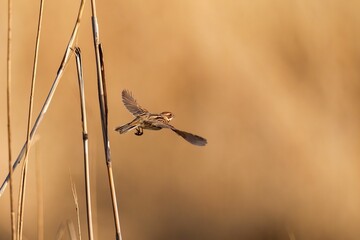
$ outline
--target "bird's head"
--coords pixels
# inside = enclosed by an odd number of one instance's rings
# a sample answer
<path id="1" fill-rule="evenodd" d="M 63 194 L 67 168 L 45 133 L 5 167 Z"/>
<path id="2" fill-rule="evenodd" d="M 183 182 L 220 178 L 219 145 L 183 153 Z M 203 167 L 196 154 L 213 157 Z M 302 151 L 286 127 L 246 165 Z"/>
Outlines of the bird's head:
<path id="1" fill-rule="evenodd" d="M 162 112 L 161 115 L 167 122 L 169 122 L 174 118 L 174 114 L 173 114 L 170 112 Z"/>

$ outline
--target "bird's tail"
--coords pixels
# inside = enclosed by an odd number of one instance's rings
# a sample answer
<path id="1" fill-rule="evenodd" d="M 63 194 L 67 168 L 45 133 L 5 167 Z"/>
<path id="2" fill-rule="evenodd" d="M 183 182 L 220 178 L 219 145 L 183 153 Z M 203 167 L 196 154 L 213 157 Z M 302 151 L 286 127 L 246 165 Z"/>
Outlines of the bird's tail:
<path id="1" fill-rule="evenodd" d="M 137 125 L 131 124 L 133 123 L 130 123 L 123 125 L 116 128 L 115 131 L 117 131 L 121 134 L 125 133 L 137 127 L 135 126 Z"/>
<path id="2" fill-rule="evenodd" d="M 190 143 L 199 146 L 205 146 L 207 144 L 207 140 L 204 138 L 197 135 L 196 135 L 183 131 L 173 128 L 170 129 L 173 131 Z"/>

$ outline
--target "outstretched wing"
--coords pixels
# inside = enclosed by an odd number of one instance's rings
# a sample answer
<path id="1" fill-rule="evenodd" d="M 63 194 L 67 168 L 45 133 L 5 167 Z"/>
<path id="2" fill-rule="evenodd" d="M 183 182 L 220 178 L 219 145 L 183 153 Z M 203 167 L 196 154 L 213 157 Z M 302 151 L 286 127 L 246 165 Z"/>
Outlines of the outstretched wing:
<path id="1" fill-rule="evenodd" d="M 147 110 L 141 107 L 133 97 L 130 91 L 127 90 L 123 90 L 122 93 L 122 97 L 123 103 L 128 110 L 130 112 L 135 116 L 139 116 L 149 112 Z"/>
<path id="2" fill-rule="evenodd" d="M 192 144 L 199 146 L 205 146 L 207 144 L 207 140 L 204 138 L 197 135 L 196 135 L 183 131 L 173 128 L 171 129 L 178 134 L 178 135 L 182 137 L 187 141 Z"/>
<path id="3" fill-rule="evenodd" d="M 180 130 L 177 129 L 171 125 L 170 124 L 158 121 L 155 121 L 151 123 L 153 124 L 151 125 L 162 128 L 168 128 L 175 132 L 176 133 L 190 143 L 194 145 L 200 146 L 204 146 L 207 144 L 207 140 L 204 138 L 197 135 Z"/>

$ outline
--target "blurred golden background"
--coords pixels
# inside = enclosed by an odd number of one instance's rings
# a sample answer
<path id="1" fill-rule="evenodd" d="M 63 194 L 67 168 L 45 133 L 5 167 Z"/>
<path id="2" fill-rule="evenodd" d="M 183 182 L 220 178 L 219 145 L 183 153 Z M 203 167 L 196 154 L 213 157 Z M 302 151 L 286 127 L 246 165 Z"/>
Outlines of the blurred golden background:
<path id="1" fill-rule="evenodd" d="M 360 239 L 360 147 L 360 1 L 327 1 L 227 1 L 97 1 L 100 39 L 104 46 L 109 106 L 109 122 L 112 156 L 123 239 L 177 239 Z M 80 109 L 75 62 L 73 57 L 58 87 L 51 105 L 37 133 L 39 139 L 30 152 L 29 174 L 25 211 L 24 236 L 28 239 L 38 239 L 36 229 L 38 205 L 36 177 L 43 180 L 44 232 L 45 239 L 54 239 L 59 228 L 69 220 L 77 222 L 69 175 L 73 178 L 78 191 L 83 237 L 87 236 L 86 225 Z M 93 44 L 91 36 L 90 2 L 87 3 L 80 28 L 78 43 L 82 50 L 88 115 L 94 220 L 96 239 L 114 239 L 114 229 L 101 134 Z M 12 78 L 12 139 L 13 159 L 17 156 L 25 140 L 28 105 L 39 3 L 32 1 L 13 1 Z M 40 109 L 55 76 L 76 18 L 79 1 L 45 2 L 34 110 L 34 121 Z M 180 129 L 207 137 L 209 144 L 203 148 L 192 146 L 170 131 L 146 132 L 141 138 L 131 134 L 120 135 L 112 129 L 133 119 L 122 104 L 120 95 L 123 88 L 131 90 L 140 104 L 152 112 L 171 111 L 177 116 L 171 123 Z M 7 175 L 6 86 L 6 48 L 7 4 L 0 2 L 1 73 L 0 94 L 0 181 Z M 10 239 L 9 189 L 0 199 L 0 239 Z M 17 196 L 20 169 L 14 173 Z"/>

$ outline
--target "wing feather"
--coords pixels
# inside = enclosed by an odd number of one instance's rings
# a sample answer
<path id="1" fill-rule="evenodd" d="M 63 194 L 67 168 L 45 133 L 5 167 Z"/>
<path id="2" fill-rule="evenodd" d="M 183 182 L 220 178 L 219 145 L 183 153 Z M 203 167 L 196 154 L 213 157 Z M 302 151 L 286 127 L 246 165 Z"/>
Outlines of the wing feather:
<path id="1" fill-rule="evenodd" d="M 170 129 L 176 133 L 190 143 L 194 145 L 200 146 L 204 146 L 207 144 L 207 140 L 204 138 L 200 136 L 190 133 L 177 129 L 171 125 L 170 124 L 159 121 L 154 121 L 153 120 L 152 125 L 161 128 L 168 128 Z"/>
<path id="2" fill-rule="evenodd" d="M 123 90 L 122 93 L 122 99 L 123 103 L 128 110 L 130 112 L 135 116 L 139 116 L 148 113 L 148 111 L 144 108 L 141 107 L 137 102 L 132 95 L 130 91 L 126 90 Z"/>

